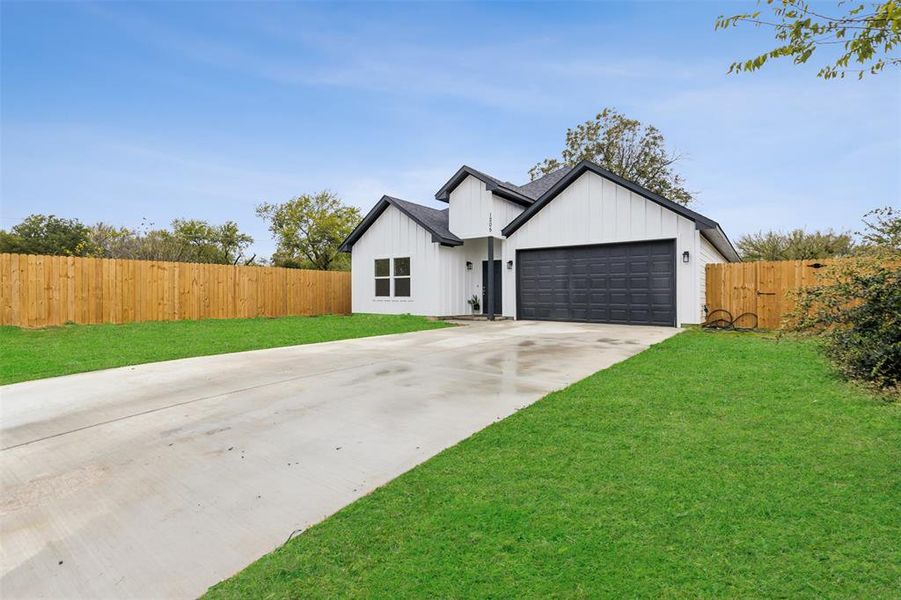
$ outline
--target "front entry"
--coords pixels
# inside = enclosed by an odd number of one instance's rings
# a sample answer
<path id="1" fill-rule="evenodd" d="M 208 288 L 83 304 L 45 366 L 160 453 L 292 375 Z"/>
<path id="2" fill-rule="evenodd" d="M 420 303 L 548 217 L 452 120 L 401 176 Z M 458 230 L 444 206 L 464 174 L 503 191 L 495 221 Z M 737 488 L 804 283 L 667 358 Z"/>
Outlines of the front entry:
<path id="1" fill-rule="evenodd" d="M 502 285 L 501 260 L 494 260 L 494 315 L 503 315 L 502 290 Z M 487 297 L 488 275 L 488 260 L 482 261 L 482 310 L 483 314 L 488 314 Z"/>

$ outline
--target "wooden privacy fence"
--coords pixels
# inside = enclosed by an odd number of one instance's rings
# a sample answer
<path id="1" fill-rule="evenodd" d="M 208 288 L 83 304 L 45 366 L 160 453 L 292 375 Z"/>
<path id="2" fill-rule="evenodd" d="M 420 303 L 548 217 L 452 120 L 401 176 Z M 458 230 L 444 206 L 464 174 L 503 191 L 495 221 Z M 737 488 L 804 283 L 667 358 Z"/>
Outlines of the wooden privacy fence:
<path id="1" fill-rule="evenodd" d="M 790 311 L 794 305 L 789 292 L 806 286 L 815 285 L 821 268 L 836 261 L 811 259 L 800 261 L 768 261 L 707 264 L 706 269 L 706 302 L 709 314 L 716 310 L 727 310 L 735 318 L 744 313 L 756 314 L 758 328 L 779 328 L 782 317 Z M 754 325 L 752 319 L 743 319 L 740 324 L 746 326 Z"/>
<path id="2" fill-rule="evenodd" d="M 75 323 L 117 323 L 215 318 L 219 319 L 297 315 L 348 314 L 351 310 L 351 281 L 349 272 L 332 272 L 263 267 L 50 256 L 0 254 L 0 324 L 24 327 L 39 327 Z"/>

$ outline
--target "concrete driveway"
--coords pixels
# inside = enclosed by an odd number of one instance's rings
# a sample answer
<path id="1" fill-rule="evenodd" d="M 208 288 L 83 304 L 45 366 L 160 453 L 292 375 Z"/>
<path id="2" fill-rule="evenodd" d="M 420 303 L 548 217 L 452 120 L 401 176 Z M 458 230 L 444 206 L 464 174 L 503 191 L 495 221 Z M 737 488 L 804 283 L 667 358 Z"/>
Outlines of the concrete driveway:
<path id="1" fill-rule="evenodd" d="M 449 446 L 553 391 L 628 357 L 678 332 L 672 328 L 500 321 L 439 330 L 172 361 L 16 384 L 0 388 L 0 475 L 3 489 L 0 501 L 0 593 L 5 598 L 30 597 L 193 597 L 283 543 L 292 531 L 306 528 Z"/>

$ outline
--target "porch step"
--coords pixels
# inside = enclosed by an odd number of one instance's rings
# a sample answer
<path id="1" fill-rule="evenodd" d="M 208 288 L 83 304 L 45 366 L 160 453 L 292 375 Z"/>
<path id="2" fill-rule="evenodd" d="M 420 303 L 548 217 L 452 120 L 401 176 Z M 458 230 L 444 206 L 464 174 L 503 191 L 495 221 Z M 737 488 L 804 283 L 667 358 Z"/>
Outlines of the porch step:
<path id="1" fill-rule="evenodd" d="M 487 321 L 488 319 L 486 315 L 475 315 L 470 314 L 466 315 L 452 315 L 439 317 L 440 319 L 445 320 L 481 321 Z M 494 321 L 513 320 L 513 318 L 507 316 L 495 315 Z"/>

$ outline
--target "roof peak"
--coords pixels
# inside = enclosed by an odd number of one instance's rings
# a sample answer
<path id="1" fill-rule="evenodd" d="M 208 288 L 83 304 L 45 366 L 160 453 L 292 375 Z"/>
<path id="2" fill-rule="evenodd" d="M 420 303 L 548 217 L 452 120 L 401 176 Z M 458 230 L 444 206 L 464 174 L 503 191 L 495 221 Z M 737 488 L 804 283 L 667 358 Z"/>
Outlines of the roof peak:
<path id="1" fill-rule="evenodd" d="M 438 209 L 387 195 L 383 195 L 379 201 L 366 216 L 348 236 L 340 246 L 339 251 L 349 252 L 356 242 L 384 211 L 389 206 L 393 206 L 419 225 L 432 234 L 432 241 L 451 246 L 460 245 L 464 242 L 449 230 L 449 209 Z"/>
<path id="2" fill-rule="evenodd" d="M 520 187 L 508 182 L 503 181 L 464 164 L 439 190 L 434 196 L 438 201 L 449 202 L 450 194 L 467 177 L 472 176 L 483 182 L 488 190 L 503 198 L 526 207 L 533 203 L 535 199 L 523 193 Z"/>

